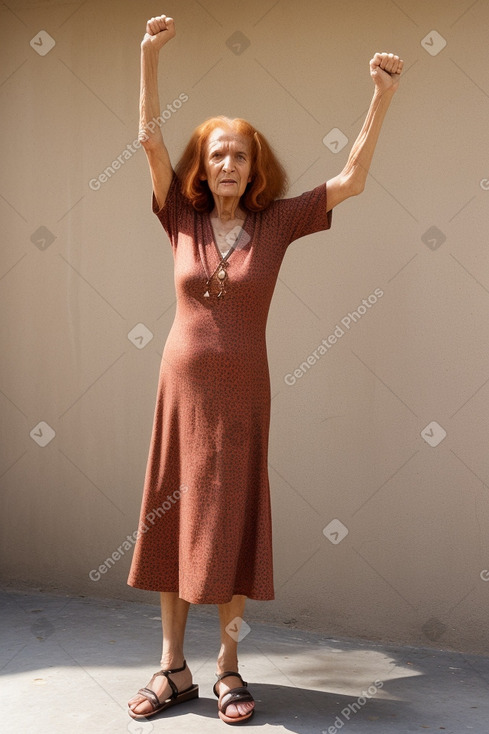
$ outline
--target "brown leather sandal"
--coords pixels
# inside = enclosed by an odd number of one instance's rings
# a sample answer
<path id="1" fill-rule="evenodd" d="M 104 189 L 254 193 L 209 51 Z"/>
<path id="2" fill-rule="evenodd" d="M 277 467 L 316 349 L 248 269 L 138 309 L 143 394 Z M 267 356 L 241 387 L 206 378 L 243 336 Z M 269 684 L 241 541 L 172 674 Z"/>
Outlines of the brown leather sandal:
<path id="1" fill-rule="evenodd" d="M 235 717 L 230 717 L 225 714 L 228 705 L 247 702 L 254 702 L 253 697 L 247 689 L 248 683 L 244 681 L 241 675 L 236 672 L 228 671 L 221 674 L 217 675 L 217 680 L 213 688 L 214 695 L 218 698 L 218 713 L 222 721 L 229 724 L 236 724 L 241 723 L 250 719 L 254 713 L 254 708 L 247 714 Z M 216 687 L 222 679 L 230 676 L 235 676 L 239 678 L 244 686 L 231 689 L 220 697 Z"/>
<path id="2" fill-rule="evenodd" d="M 144 719 L 152 716 L 172 706 L 198 697 L 199 693 L 198 685 L 194 684 L 180 693 L 175 684 L 169 677 L 170 674 L 183 671 L 186 667 L 186 661 L 184 660 L 184 665 L 180 668 L 169 670 L 162 670 L 157 672 L 153 675 L 149 684 L 150 686 L 156 676 L 162 675 L 166 677 L 172 690 L 172 696 L 161 702 L 155 692 L 148 687 L 140 689 L 137 693 L 149 701 L 153 708 L 153 710 L 146 713 L 136 714 L 129 708 L 128 713 L 134 719 Z"/>

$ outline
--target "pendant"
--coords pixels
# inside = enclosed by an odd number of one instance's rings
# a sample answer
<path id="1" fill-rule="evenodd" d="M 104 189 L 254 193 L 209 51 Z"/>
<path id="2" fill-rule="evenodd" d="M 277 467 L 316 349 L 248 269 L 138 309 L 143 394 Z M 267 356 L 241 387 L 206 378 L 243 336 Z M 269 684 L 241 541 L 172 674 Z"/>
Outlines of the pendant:
<path id="1" fill-rule="evenodd" d="M 217 300 L 222 301 L 226 292 L 225 284 L 228 276 L 226 271 L 227 263 L 228 262 L 224 261 L 217 267 L 212 276 L 206 281 L 206 289 L 203 295 L 206 298 L 210 298 L 215 296 Z"/>

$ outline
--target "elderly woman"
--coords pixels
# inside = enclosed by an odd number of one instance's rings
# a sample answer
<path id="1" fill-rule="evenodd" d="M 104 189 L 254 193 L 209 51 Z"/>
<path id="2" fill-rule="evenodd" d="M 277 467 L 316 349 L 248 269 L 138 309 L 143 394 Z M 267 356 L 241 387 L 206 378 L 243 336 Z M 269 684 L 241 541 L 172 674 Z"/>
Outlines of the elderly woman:
<path id="1" fill-rule="evenodd" d="M 289 244 L 298 238 L 330 227 L 333 207 L 363 190 L 381 125 L 399 81 L 403 61 L 393 54 L 377 53 L 369 63 L 375 91 L 365 122 L 341 174 L 297 197 L 284 199 L 287 176 L 263 135 L 243 119 L 211 118 L 197 128 L 174 171 L 157 122 L 160 112 L 156 69 L 161 48 L 175 36 L 174 20 L 164 15 L 149 20 L 141 47 L 140 138 L 148 159 L 153 185 L 152 208 L 169 237 L 173 254 L 177 305 L 175 318 L 163 352 L 138 536 L 128 583 L 135 587 L 160 592 L 163 641 L 161 668 L 129 703 L 129 715 L 142 719 L 199 695 L 184 657 L 184 637 L 189 604 L 218 604 L 221 632 L 215 691 L 220 719 L 230 724 L 248 720 L 254 712 L 254 701 L 238 671 L 237 647 L 246 598 L 265 600 L 274 599 L 269 481 L 267 463 L 270 410 L 270 386 L 265 337 L 268 310 L 283 257 Z"/>

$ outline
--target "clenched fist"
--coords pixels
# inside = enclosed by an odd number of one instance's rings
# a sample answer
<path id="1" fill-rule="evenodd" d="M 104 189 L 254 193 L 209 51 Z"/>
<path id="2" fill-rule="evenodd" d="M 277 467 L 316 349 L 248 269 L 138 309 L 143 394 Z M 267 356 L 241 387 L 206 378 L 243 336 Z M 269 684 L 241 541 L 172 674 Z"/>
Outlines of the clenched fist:
<path id="1" fill-rule="evenodd" d="M 381 93 L 388 90 L 395 92 L 399 85 L 399 79 L 404 63 L 399 57 L 391 53 L 376 53 L 370 61 L 370 73 L 376 88 Z"/>
<path id="2" fill-rule="evenodd" d="M 147 21 L 146 30 L 141 46 L 150 46 L 159 51 L 165 44 L 175 36 L 175 28 L 174 21 L 171 17 L 164 15 L 154 17 Z"/>

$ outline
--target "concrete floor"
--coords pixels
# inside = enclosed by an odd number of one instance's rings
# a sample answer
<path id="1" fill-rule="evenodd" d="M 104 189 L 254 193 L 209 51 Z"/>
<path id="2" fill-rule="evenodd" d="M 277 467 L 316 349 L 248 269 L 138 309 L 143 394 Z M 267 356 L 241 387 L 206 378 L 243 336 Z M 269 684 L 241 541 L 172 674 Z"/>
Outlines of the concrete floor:
<path id="1" fill-rule="evenodd" d="M 175 707 L 153 719 L 135 723 L 126 713 L 126 701 L 157 671 L 161 640 L 159 607 L 137 603 L 58 595 L 31 590 L 4 589 L 0 594 L 3 633 L 0 649 L 2 731 L 12 733 L 31 731 L 40 734 L 86 734 L 90 732 L 140 733 L 233 731 L 217 718 L 216 700 L 212 693 L 219 636 L 216 610 L 191 607 L 187 630 L 187 659 L 200 690 L 200 699 Z M 293 732 L 297 734 L 406 734 L 410 732 L 431 732 L 489 734 L 489 657 L 327 638 L 310 632 L 250 622 L 251 629 L 240 643 L 240 668 L 257 702 L 257 714 L 243 727 L 249 732 Z"/>

